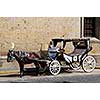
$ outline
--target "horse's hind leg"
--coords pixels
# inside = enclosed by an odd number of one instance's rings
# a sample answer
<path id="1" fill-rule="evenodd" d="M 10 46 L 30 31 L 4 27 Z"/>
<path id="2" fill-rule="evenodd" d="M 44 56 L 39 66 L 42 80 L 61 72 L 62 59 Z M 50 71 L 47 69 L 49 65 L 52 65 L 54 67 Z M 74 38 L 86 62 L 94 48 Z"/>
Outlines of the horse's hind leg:
<path id="1" fill-rule="evenodd" d="M 39 72 L 39 66 L 36 66 L 36 76 L 38 76 Z"/>
<path id="2" fill-rule="evenodd" d="M 24 66 L 22 64 L 20 67 L 20 75 L 21 79 L 24 74 Z"/>

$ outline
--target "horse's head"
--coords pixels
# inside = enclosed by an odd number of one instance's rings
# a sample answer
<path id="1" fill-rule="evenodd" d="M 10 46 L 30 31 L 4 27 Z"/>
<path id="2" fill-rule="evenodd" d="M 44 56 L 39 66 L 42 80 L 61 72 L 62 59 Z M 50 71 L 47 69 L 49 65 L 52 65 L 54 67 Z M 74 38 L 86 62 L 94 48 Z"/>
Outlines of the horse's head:
<path id="1" fill-rule="evenodd" d="M 8 54 L 7 55 L 7 62 L 11 62 L 15 60 L 14 54 L 15 56 L 14 51 L 15 50 L 9 50 Z"/>
<path id="2" fill-rule="evenodd" d="M 13 62 L 11 61 L 15 60 L 14 53 L 14 43 L 12 43 L 12 47 L 11 48 L 8 52 L 7 57 L 7 62 Z"/>

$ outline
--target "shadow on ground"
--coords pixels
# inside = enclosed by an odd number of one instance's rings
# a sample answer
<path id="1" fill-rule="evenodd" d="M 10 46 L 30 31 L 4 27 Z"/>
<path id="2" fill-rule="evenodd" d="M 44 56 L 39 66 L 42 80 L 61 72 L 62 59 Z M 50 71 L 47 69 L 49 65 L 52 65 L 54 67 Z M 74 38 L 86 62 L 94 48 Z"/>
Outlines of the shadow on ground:
<path id="1" fill-rule="evenodd" d="M 24 71 L 24 76 L 37 76 L 36 73 L 36 69 L 34 68 L 25 68 Z M 68 74 L 75 73 L 84 73 L 84 71 L 77 71 L 65 69 L 62 69 L 60 73 L 70 73 Z M 0 75 L 0 77 L 19 77 L 19 73 L 18 72 L 16 73 L 9 73 L 4 75 Z M 51 75 L 51 74 L 48 69 L 43 73 L 43 72 L 38 74 L 38 76 L 47 76 Z M 65 83 L 67 82 L 62 82 Z"/>
<path id="2" fill-rule="evenodd" d="M 24 76 L 28 76 L 26 75 L 30 76 L 28 75 L 33 76 L 37 76 L 36 71 L 36 69 L 34 68 L 25 68 L 24 71 Z M 20 73 L 18 72 L 14 72 L 16 73 L 9 73 L 1 75 L 0 76 L 1 77 L 19 77 Z M 40 76 L 49 75 L 50 75 L 50 72 L 49 74 L 47 70 L 46 72 L 37 74 Z"/>

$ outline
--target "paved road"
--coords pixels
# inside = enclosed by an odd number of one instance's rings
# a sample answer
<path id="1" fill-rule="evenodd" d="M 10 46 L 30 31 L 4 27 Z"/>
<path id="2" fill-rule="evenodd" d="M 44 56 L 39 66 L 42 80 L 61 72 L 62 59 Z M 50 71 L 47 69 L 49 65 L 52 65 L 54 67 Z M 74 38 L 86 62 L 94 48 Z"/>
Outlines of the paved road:
<path id="1" fill-rule="evenodd" d="M 4 75 L 0 75 L 0 82 L 3 83 L 100 83 L 100 69 L 96 69 L 91 73 L 84 73 L 84 72 L 80 70 L 81 71 L 76 71 L 75 73 L 75 71 L 70 73 L 66 72 L 63 72 L 56 76 L 48 75 L 47 74 L 45 75 L 42 74 L 41 76 L 35 76 L 31 74 L 29 75 L 25 75 L 24 77 L 20 78 L 19 77 L 19 73 L 16 73 Z"/>

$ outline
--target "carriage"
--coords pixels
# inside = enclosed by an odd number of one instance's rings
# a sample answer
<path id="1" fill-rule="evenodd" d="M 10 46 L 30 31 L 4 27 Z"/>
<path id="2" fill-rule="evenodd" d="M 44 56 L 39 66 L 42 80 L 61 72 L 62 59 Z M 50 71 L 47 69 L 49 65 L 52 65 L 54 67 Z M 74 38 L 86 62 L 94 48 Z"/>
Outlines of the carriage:
<path id="1" fill-rule="evenodd" d="M 90 44 L 90 39 L 82 39 L 84 38 L 76 39 L 65 39 L 59 38 L 55 38 L 51 40 L 49 45 L 48 48 L 48 52 L 45 58 L 44 58 L 33 52 L 14 51 L 14 43 L 11 50 L 10 49 L 7 56 L 7 61 L 10 62 L 14 60 L 15 58 L 19 64 L 20 68 L 20 77 L 22 77 L 24 72 L 24 64 L 27 64 L 34 63 L 37 69 L 36 71 L 38 75 L 40 67 L 42 68 L 43 72 L 48 68 L 50 72 L 52 75 L 56 75 L 60 73 L 62 67 L 63 68 L 67 68 L 75 70 L 77 70 L 81 68 L 86 72 L 91 72 L 95 69 L 96 65 L 96 61 L 94 57 L 87 54 L 92 50 L 92 46 Z M 68 43 L 70 42 L 72 43 L 74 48 L 72 52 L 70 53 L 66 53 L 66 48 L 64 47 L 68 46 L 67 43 Z"/>
<path id="2" fill-rule="evenodd" d="M 49 57 L 53 60 L 50 62 L 49 69 L 51 73 L 51 74 L 56 75 L 60 73 L 62 67 L 65 68 L 67 67 L 68 68 L 75 70 L 77 70 L 81 68 L 86 72 L 91 72 L 95 69 L 96 65 L 96 61 L 94 57 L 87 54 L 92 50 L 92 46 L 90 44 L 90 39 L 81 38 L 79 39 L 62 39 L 54 38 L 56 39 L 52 39 L 51 43 L 52 45 L 53 46 L 48 49 L 48 53 Z M 74 48 L 72 52 L 68 53 L 65 52 L 65 48 L 66 44 L 68 47 L 67 43 L 68 43 L 70 42 L 72 43 Z M 60 44 L 60 45 L 58 48 L 57 45 L 59 42 Z"/>

